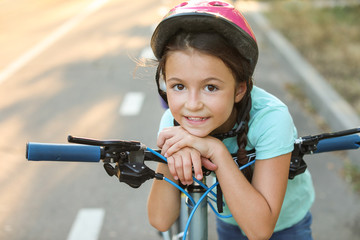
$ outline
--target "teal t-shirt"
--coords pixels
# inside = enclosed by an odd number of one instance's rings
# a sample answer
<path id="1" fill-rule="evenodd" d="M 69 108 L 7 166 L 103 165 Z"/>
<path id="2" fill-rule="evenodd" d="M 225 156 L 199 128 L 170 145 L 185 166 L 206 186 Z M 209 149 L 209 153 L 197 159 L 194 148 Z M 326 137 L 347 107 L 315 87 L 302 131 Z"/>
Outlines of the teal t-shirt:
<path id="1" fill-rule="evenodd" d="M 256 160 L 268 159 L 288 153 L 293 151 L 294 141 L 297 137 L 297 132 L 287 106 L 275 97 L 262 89 L 254 86 L 251 93 L 252 101 L 252 107 L 250 113 L 249 129 L 247 137 L 248 139 L 247 150 L 255 149 L 256 153 Z M 292 180 L 288 180 L 287 188 L 280 215 L 275 228 L 275 232 L 292 226 L 302 220 L 310 209 L 315 198 L 315 194 L 311 177 L 309 170 L 304 173 L 297 176 Z M 173 117 L 169 109 L 163 115 L 160 125 L 160 130 L 166 127 L 173 126 Z M 223 141 L 230 153 L 236 153 L 238 149 L 236 137 L 228 138 Z M 222 218 L 221 220 L 231 224 L 237 225 L 235 218 Z M 226 204 L 226 200 L 224 200 L 225 204 L 224 211 L 224 215 L 230 214 L 229 208 Z"/>

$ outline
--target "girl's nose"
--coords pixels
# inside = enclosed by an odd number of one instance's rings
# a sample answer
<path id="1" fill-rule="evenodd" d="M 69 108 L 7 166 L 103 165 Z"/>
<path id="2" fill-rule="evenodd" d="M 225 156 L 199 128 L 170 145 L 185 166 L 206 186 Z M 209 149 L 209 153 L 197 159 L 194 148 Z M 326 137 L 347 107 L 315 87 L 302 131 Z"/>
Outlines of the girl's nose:
<path id="1" fill-rule="evenodd" d="M 199 93 L 195 91 L 190 91 L 188 97 L 186 101 L 185 106 L 188 110 L 195 111 L 201 109 L 203 107 L 203 103 L 201 97 Z"/>

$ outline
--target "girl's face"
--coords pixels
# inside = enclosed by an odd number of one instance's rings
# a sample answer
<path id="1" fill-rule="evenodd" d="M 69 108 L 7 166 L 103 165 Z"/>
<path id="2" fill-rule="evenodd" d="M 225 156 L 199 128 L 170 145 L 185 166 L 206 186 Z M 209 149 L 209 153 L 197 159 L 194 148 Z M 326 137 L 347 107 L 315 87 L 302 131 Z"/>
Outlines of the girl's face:
<path id="1" fill-rule="evenodd" d="M 226 66 L 222 60 L 216 57 L 191 49 L 192 50 L 170 52 L 167 57 L 165 68 L 165 79 L 167 96 L 169 107 L 176 121 L 191 134 L 200 137 L 204 137 L 212 133 L 221 133 L 229 131 L 234 125 L 236 121 L 236 114 L 234 104 L 240 101 L 243 97 L 246 91 L 246 83 L 237 84 L 231 70 Z"/>

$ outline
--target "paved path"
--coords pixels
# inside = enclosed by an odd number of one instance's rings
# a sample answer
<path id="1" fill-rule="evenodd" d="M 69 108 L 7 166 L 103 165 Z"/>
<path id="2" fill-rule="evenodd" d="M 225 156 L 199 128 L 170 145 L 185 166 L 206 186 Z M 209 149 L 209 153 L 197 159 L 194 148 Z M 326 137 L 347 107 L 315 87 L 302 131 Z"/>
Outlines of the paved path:
<path id="1" fill-rule="evenodd" d="M 316 200 L 312 209 L 313 217 L 313 231 L 314 239 L 320 240 L 324 239 L 360 239 L 360 197 L 352 191 L 351 187 L 344 179 L 341 175 L 341 173 L 344 162 L 342 155 L 325 153 L 320 155 L 309 156 L 305 158 L 313 177 L 313 180 L 316 191 Z M 291 86 L 296 86 L 302 82 L 301 76 L 294 69 L 290 62 L 275 47 L 264 32 L 262 27 L 258 25 L 258 17 L 257 13 L 247 13 L 248 18 L 257 38 L 260 48 L 260 54 L 259 61 L 255 75 L 255 84 L 266 89 L 277 96 L 287 104 L 292 114 L 300 136 L 313 135 L 324 132 L 318 126 L 315 118 L 304 109 L 298 100 L 293 97 L 288 89 Z"/>

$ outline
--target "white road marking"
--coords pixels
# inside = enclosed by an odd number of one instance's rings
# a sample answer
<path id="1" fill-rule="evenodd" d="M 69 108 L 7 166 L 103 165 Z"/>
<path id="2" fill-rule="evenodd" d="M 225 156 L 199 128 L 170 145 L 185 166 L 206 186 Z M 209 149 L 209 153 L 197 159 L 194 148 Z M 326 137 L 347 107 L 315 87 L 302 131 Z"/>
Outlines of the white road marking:
<path id="1" fill-rule="evenodd" d="M 75 221 L 73 225 L 72 226 L 70 233 L 67 239 L 68 240 L 97 240 L 100 232 L 105 214 L 105 210 L 100 208 L 96 208 L 92 209 L 88 208 L 90 209 L 81 209 L 78 213 Z"/>
<path id="2" fill-rule="evenodd" d="M 143 104 L 143 102 L 145 98 L 145 94 L 141 92 L 130 92 L 125 95 L 125 96 L 120 107 L 119 113 L 123 116 L 133 116 L 138 115 L 140 111 Z"/>
<path id="3" fill-rule="evenodd" d="M 15 61 L 5 68 L 0 74 L 0 84 L 6 80 L 10 77 L 29 62 L 36 57 L 50 46 L 60 38 L 66 34 L 78 24 L 82 21 L 87 17 L 102 7 L 109 0 L 95 0 L 90 4 L 85 9 L 65 23 L 58 28 L 42 41 L 26 52 Z"/>

